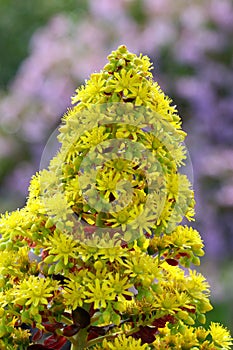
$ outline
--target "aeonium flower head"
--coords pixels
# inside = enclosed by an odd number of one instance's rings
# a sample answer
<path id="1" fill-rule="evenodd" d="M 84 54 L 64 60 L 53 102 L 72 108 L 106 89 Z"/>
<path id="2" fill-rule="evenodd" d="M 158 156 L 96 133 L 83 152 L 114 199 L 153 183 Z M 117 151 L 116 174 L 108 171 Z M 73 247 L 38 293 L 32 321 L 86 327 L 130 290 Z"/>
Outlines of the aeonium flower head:
<path id="1" fill-rule="evenodd" d="M 164 230 L 168 233 L 173 230 L 177 222 L 181 222 L 184 216 L 191 220 L 194 213 L 194 206 L 193 193 L 189 182 L 185 175 L 181 178 L 177 172 L 186 157 L 186 151 L 183 143 L 186 134 L 181 130 L 180 119 L 175 108 L 171 106 L 171 100 L 165 96 L 157 84 L 153 82 L 150 71 L 151 67 L 148 57 L 129 53 L 126 47 L 122 46 L 108 57 L 109 61 L 102 71 L 91 76 L 84 86 L 77 90 L 73 100 L 76 105 L 64 116 L 59 138 L 62 144 L 59 156 L 62 164 L 56 170 L 61 172 L 61 180 L 68 204 L 79 218 L 90 224 L 104 229 L 119 228 L 125 240 L 133 238 L 131 230 L 138 231 L 139 235 L 148 234 L 158 234 Z M 154 202 L 154 212 L 151 205 L 151 198 L 157 198 Z M 127 191 L 122 191 L 120 185 L 124 183 Z M 50 169 L 55 172 L 55 166 L 51 165 Z M 119 169 L 119 160 L 123 165 Z M 147 91 L 142 95 L 138 94 L 143 91 Z M 123 195 L 128 192 L 128 197 Z"/>
<path id="2" fill-rule="evenodd" d="M 13 213 L 2 215 L 0 219 L 0 250 L 4 252 L 0 256 L 0 348 L 11 349 L 55 348 L 59 350 L 70 342 L 72 350 L 83 349 L 142 349 L 146 350 L 183 348 L 202 349 L 229 349 L 232 340 L 227 330 L 213 323 L 208 330 L 204 330 L 205 314 L 212 309 L 209 300 L 209 286 L 204 277 L 189 268 L 192 263 L 198 265 L 203 254 L 203 243 L 197 230 L 182 225 L 183 217 L 192 220 L 194 213 L 194 194 L 188 176 L 179 173 L 180 167 L 184 164 L 187 154 L 184 142 L 186 134 L 182 131 L 180 118 L 175 107 L 153 79 L 150 71 L 152 66 L 148 57 L 130 53 L 125 46 L 121 46 L 109 55 L 107 64 L 100 72 L 92 74 L 86 84 L 77 89 L 73 101 L 74 106 L 64 116 L 59 137 L 61 147 L 46 169 L 40 171 L 32 179 L 29 189 L 29 196 L 25 207 Z"/>

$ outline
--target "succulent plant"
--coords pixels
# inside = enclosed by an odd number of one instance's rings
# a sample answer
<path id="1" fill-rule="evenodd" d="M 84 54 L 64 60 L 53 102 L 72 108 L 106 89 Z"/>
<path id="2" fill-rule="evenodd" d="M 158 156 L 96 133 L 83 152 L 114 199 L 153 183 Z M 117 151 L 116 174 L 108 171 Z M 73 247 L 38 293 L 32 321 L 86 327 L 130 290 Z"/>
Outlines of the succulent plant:
<path id="1" fill-rule="evenodd" d="M 108 57 L 109 61 L 101 72 L 92 74 L 87 82 L 77 90 L 72 99 L 74 106 L 64 115 L 58 138 L 61 144 L 59 151 L 51 160 L 48 169 L 43 169 L 32 177 L 27 202 L 24 208 L 2 215 L 0 221 L 1 249 L 0 264 L 1 277 L 0 284 L 0 349 L 63 349 L 67 345 L 73 349 L 206 349 L 230 349 L 232 339 L 228 330 L 218 323 L 212 323 L 208 329 L 204 328 L 206 312 L 212 309 L 209 299 L 209 285 L 201 274 L 190 268 L 191 264 L 200 265 L 199 257 L 204 255 L 203 242 L 199 233 L 184 223 L 193 219 L 195 201 L 191 182 L 181 170 L 187 156 L 187 152 L 184 141 L 186 134 L 181 128 L 181 120 L 175 107 L 153 79 L 151 72 L 152 64 L 147 56 L 131 54 L 125 46 L 121 46 Z"/>

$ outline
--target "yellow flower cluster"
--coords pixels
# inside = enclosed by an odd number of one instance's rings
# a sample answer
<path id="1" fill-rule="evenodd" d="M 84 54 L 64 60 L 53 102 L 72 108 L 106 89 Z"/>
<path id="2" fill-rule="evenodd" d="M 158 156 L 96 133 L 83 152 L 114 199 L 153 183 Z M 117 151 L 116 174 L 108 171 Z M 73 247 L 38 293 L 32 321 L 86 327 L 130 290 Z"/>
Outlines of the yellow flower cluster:
<path id="1" fill-rule="evenodd" d="M 142 345 L 141 344 L 141 340 L 137 340 L 130 336 L 128 337 L 124 336 L 126 335 L 122 335 L 116 338 L 115 338 L 113 342 L 110 342 L 106 340 L 103 341 L 103 345 L 101 347 L 99 346 L 94 347 L 94 350 L 98 350 L 102 349 L 107 350 L 148 350 L 149 348 L 146 344 Z"/>
<path id="2" fill-rule="evenodd" d="M 183 142 L 186 135 L 181 129 L 181 122 L 176 109 L 154 81 L 150 72 L 152 66 L 147 56 L 137 56 L 128 52 L 126 46 L 122 46 L 108 57 L 109 62 L 100 73 L 92 74 L 84 86 L 76 90 L 77 94 L 72 98 L 75 105 L 64 117 L 64 122 L 60 129 L 59 139 L 62 145 L 59 155 L 53 162 L 51 166 L 51 173 L 61 172 L 60 180 L 64 187 L 65 202 L 80 217 L 90 224 L 105 227 L 119 227 L 125 232 L 126 238 L 132 237 L 132 232 L 138 231 L 140 235 L 147 233 L 151 234 L 170 233 L 185 216 L 192 221 L 195 201 L 191 185 L 186 176 L 178 173 L 178 168 L 183 164 L 186 157 L 186 152 Z M 54 187 L 58 186 L 55 178 Z M 100 220 L 99 212 L 103 213 Z"/>
<path id="3" fill-rule="evenodd" d="M 152 66 L 148 57 L 131 54 L 125 46 L 121 46 L 108 57 L 109 61 L 101 72 L 92 74 L 86 84 L 77 90 L 72 100 L 75 105 L 64 117 L 59 136 L 62 148 L 51 161 L 48 170 L 43 170 L 33 176 L 29 188 L 29 196 L 25 207 L 12 213 L 6 213 L 0 217 L 0 349 L 25 349 L 29 345 L 50 342 L 61 348 L 69 340 L 72 345 L 71 349 L 142 350 L 162 349 L 219 350 L 230 349 L 232 339 L 228 331 L 218 323 L 212 323 L 207 331 L 203 327 L 206 312 L 212 309 L 209 300 L 209 285 L 202 275 L 189 268 L 191 264 L 199 265 L 199 258 L 204 254 L 202 239 L 197 231 L 182 224 L 183 217 L 193 220 L 195 200 L 192 188 L 187 176 L 178 173 L 186 158 L 186 152 L 183 142 L 186 135 L 181 129 L 181 122 L 176 109 L 154 81 L 150 71 Z"/>
<path id="4" fill-rule="evenodd" d="M 179 330 L 176 334 L 172 334 L 171 330 L 167 326 L 161 329 L 161 337 L 156 339 L 153 343 L 152 349 L 157 350 L 164 349 L 173 350 L 177 349 L 194 350 L 220 350 L 218 349 L 230 350 L 232 343 L 229 331 L 219 324 L 212 321 L 208 331 L 201 327 L 194 328 L 189 326 L 179 325 Z"/>

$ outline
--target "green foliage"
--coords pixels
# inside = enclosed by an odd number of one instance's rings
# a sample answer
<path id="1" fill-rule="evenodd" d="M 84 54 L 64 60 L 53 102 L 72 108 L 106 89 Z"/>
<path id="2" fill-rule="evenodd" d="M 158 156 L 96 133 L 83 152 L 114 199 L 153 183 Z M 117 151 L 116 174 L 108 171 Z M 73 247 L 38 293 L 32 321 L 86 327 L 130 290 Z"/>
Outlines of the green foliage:
<path id="1" fill-rule="evenodd" d="M 4 0 L 0 2 L 0 45 L 1 49 L 0 80 L 0 87 L 4 88 L 14 75 L 20 63 L 28 54 L 28 46 L 30 38 L 36 29 L 45 25 L 52 16 L 61 13 L 69 13 L 76 16 L 78 19 L 86 8 L 86 1 L 82 0 L 69 0 L 65 1 L 59 0 L 53 0 L 49 1 L 41 0 L 28 0 L 22 1 Z"/>

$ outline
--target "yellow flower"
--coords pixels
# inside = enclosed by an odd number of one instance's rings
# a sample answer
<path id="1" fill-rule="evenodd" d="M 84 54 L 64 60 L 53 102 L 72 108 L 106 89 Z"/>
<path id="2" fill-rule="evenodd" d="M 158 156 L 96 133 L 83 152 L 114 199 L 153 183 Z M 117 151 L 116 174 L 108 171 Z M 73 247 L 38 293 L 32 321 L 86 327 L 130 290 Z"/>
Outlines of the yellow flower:
<path id="1" fill-rule="evenodd" d="M 1 317 L 3 313 L 4 315 L 4 308 L 11 300 L 9 299 L 13 299 L 9 294 L 9 298 L 8 296 L 8 292 L 6 292 L 0 291 L 0 301 L 1 313 Z"/>
<path id="2" fill-rule="evenodd" d="M 1 251 L 0 258 L 0 274 L 2 275 L 0 276 L 9 274 L 9 272 L 13 272 L 12 271 L 16 267 L 11 265 L 14 264 L 15 266 L 16 253 L 17 252 L 6 250 L 2 252 Z"/>
<path id="3" fill-rule="evenodd" d="M 102 248 L 100 249 L 101 259 L 105 260 L 109 260 L 111 263 L 115 261 L 120 262 L 118 263 L 123 264 L 124 259 L 129 256 L 127 249 L 125 249 L 119 246 L 113 246 L 115 247 L 111 247 L 111 249 L 107 248 Z"/>
<path id="4" fill-rule="evenodd" d="M 111 216 L 113 216 L 105 221 L 109 222 L 111 225 L 111 227 L 116 227 L 121 226 L 122 230 L 124 231 L 126 230 L 126 226 L 129 221 L 132 220 L 131 215 L 131 213 L 128 207 L 127 207 L 122 210 L 120 210 L 116 212 L 111 212 Z M 116 206 L 116 209 L 118 209 L 118 206 Z"/>
<path id="5" fill-rule="evenodd" d="M 23 229 L 25 225 L 26 225 L 30 224 L 31 220 L 31 216 L 28 212 L 26 208 L 21 209 L 14 211 L 11 213 L 6 212 L 5 214 L 0 214 L 0 233 L 2 237 L 7 239 L 7 238 L 11 237 L 12 233 L 17 231 L 19 229 L 18 234 L 24 234 L 25 232 Z"/>
<path id="6" fill-rule="evenodd" d="M 169 245 L 167 244 L 173 245 L 176 247 L 182 248 L 187 250 L 191 248 L 195 254 L 196 254 L 200 256 L 204 255 L 204 253 L 203 249 L 204 245 L 201 237 L 198 231 L 190 227 L 178 225 L 176 228 L 172 233 L 171 235 L 165 236 L 164 237 L 164 244 Z"/>
<path id="7" fill-rule="evenodd" d="M 119 157 L 115 159 L 111 159 L 111 160 L 106 162 L 105 165 L 108 168 L 112 168 L 116 171 L 122 174 L 124 174 L 125 177 L 126 173 L 128 175 L 133 173 L 136 171 L 133 169 L 133 165 L 132 162 L 131 162 L 126 159 Z M 125 130 L 124 131 L 125 133 Z"/>
<path id="8" fill-rule="evenodd" d="M 74 280 L 70 280 L 64 288 L 64 292 L 63 296 L 65 301 L 65 305 L 69 307 L 70 307 L 71 305 L 72 309 L 76 309 L 78 306 L 82 307 L 85 296 L 84 292 L 85 290 L 84 286 L 81 285 L 81 281 Z"/>
<path id="9" fill-rule="evenodd" d="M 79 88 L 76 90 L 77 94 L 73 97 L 72 98 L 72 104 L 74 104 L 80 101 L 81 100 L 84 102 L 88 103 L 92 102 L 95 103 L 95 101 L 100 100 L 103 95 L 105 88 L 106 81 L 105 80 L 102 73 L 95 73 L 90 76 L 90 80 L 87 83 L 85 87 Z"/>
<path id="10" fill-rule="evenodd" d="M 146 77 L 152 77 L 152 73 L 150 72 L 148 72 L 154 68 L 152 63 L 150 61 L 149 57 L 145 55 L 140 54 L 138 61 L 137 61 L 141 71 L 143 72 Z"/>
<path id="11" fill-rule="evenodd" d="M 67 216 L 74 213 L 70 207 L 69 207 L 65 196 L 64 193 L 56 192 L 47 197 L 44 197 L 43 200 L 45 207 L 46 213 L 51 216 L 55 218 L 53 219 L 58 221 L 63 220 L 61 221 L 67 220 Z"/>
<path id="12" fill-rule="evenodd" d="M 94 263 L 95 271 L 96 269 L 95 273 L 93 273 L 89 271 L 88 272 L 86 275 L 87 279 L 86 278 L 87 283 L 88 283 L 96 279 L 96 278 L 101 282 L 108 279 L 108 277 L 110 274 L 110 273 L 107 268 L 107 267 L 104 266 L 104 264 L 102 264 L 101 260 L 99 260 Z"/>
<path id="13" fill-rule="evenodd" d="M 42 278 L 35 276 L 30 276 L 27 280 L 23 280 L 12 292 L 15 297 L 15 304 L 26 305 L 26 306 L 31 305 L 34 307 L 37 307 L 42 304 L 48 304 L 48 298 L 52 297 L 54 291 L 58 289 L 59 286 L 57 282 L 50 279 Z"/>
<path id="14" fill-rule="evenodd" d="M 40 176 L 41 176 L 39 172 L 36 173 L 36 174 L 32 176 L 29 187 L 29 190 L 28 188 L 31 197 L 34 198 L 38 197 L 41 193 L 41 185 Z"/>
<path id="15" fill-rule="evenodd" d="M 198 299 L 202 299 L 204 293 L 207 295 L 209 295 L 209 285 L 204 276 L 196 271 L 194 270 L 189 270 L 189 275 L 186 279 L 185 281 L 185 285 L 188 291 L 188 292 L 193 298 Z"/>
<path id="16" fill-rule="evenodd" d="M 150 349 L 148 345 L 146 344 L 142 345 L 141 342 L 141 340 L 135 339 L 134 338 L 130 336 L 128 337 L 124 334 L 117 337 L 111 342 L 106 340 L 107 339 L 104 340 L 102 345 L 101 346 L 97 346 L 93 349 L 95 350 L 99 350 L 101 349 L 108 350 L 148 350 Z"/>
<path id="17" fill-rule="evenodd" d="M 100 144 L 108 138 L 109 134 L 109 133 L 106 132 L 106 128 L 105 126 L 101 126 L 97 128 L 94 128 L 90 131 L 86 131 L 80 138 L 79 142 L 76 144 L 79 146 L 83 149 L 88 149 L 92 147 L 97 146 L 97 148 L 100 152 L 101 150 Z"/>
<path id="18" fill-rule="evenodd" d="M 135 87 L 134 86 L 130 89 L 131 91 L 127 97 L 130 98 L 135 98 L 135 105 L 138 106 L 145 104 L 145 102 L 148 98 L 148 97 L 150 90 L 149 85 L 148 83 L 144 83 L 140 85 Z"/>
<path id="19" fill-rule="evenodd" d="M 115 295 L 113 294 L 114 290 L 115 289 L 109 286 L 109 282 L 105 280 L 100 284 L 100 280 L 98 279 L 94 279 L 96 280 L 91 282 L 93 283 L 88 283 L 87 286 L 89 289 L 89 291 L 85 291 L 85 295 L 89 298 L 85 300 L 88 304 L 94 302 L 94 309 L 95 309 L 102 308 L 100 307 L 106 308 L 107 302 L 115 299 Z"/>
<path id="20" fill-rule="evenodd" d="M 76 202 L 82 202 L 82 197 L 81 199 L 82 192 L 80 188 L 79 180 L 78 175 L 74 175 L 76 176 L 70 180 L 66 185 L 65 190 L 65 199 L 67 202 L 69 206 L 71 206 Z M 85 179 L 86 181 L 86 178 Z"/>
<path id="21" fill-rule="evenodd" d="M 138 139 L 139 135 L 143 135 L 143 132 L 135 125 L 135 121 L 134 124 L 127 124 L 129 123 L 122 124 L 118 124 L 117 130 L 116 132 L 116 136 L 118 139 L 122 138 L 134 139 L 132 140 L 136 142 Z M 127 165 L 125 169 L 127 172 Z"/>
<path id="22" fill-rule="evenodd" d="M 231 345 L 233 345 L 233 339 L 231 336 L 229 331 L 221 325 L 218 323 L 211 322 L 209 329 L 209 332 L 212 338 L 212 340 L 215 346 L 217 346 L 221 349 L 227 350 L 231 349 Z"/>
<path id="23" fill-rule="evenodd" d="M 120 73 L 116 72 L 114 72 L 114 80 L 111 80 L 111 87 L 114 91 L 115 92 L 123 92 L 124 96 L 127 96 L 132 87 L 140 86 L 138 85 L 141 84 L 141 77 L 133 72 L 132 68 L 128 71 L 127 71 L 123 68 Z"/>
<path id="24" fill-rule="evenodd" d="M 178 311 L 184 307 L 191 309 L 190 304 L 191 300 L 189 296 L 184 292 L 180 292 L 176 290 L 165 290 L 163 293 L 155 294 L 155 301 L 152 305 L 165 313 L 163 314 L 174 314 Z"/>
<path id="25" fill-rule="evenodd" d="M 29 345 L 31 333 L 30 330 L 23 330 L 20 328 L 15 328 L 11 336 L 12 336 L 13 339 L 15 343 L 21 346 L 24 346 L 25 348 Z"/>
<path id="26" fill-rule="evenodd" d="M 199 347 L 199 342 L 196 337 L 195 328 L 184 325 L 182 325 L 182 333 L 181 331 L 174 334 L 167 324 L 164 328 L 159 328 L 159 333 L 155 340 L 152 344 L 153 344 L 153 349 L 156 350 L 166 349 L 169 350 L 177 349 L 190 350 L 190 349 L 197 350 L 201 349 L 204 350 L 217 350 L 209 347 Z"/>
<path id="27" fill-rule="evenodd" d="M 147 207 L 143 209 L 143 206 L 139 205 L 141 206 L 134 206 L 131 216 L 133 220 L 129 225 L 132 229 L 137 230 L 142 236 L 144 233 L 148 233 L 152 234 L 151 230 L 155 225 L 157 218 L 156 212 L 155 214 L 153 210 L 153 209 Z"/>
<path id="28" fill-rule="evenodd" d="M 91 239 L 89 243 L 87 239 L 87 242 L 90 244 L 86 244 L 86 242 L 81 242 L 80 244 L 79 253 L 83 261 L 86 262 L 90 259 L 99 260 L 100 253 L 100 249 L 97 245 L 96 243 L 98 242 L 98 236 L 95 241 Z"/>
<path id="29" fill-rule="evenodd" d="M 64 265 L 68 264 L 70 259 L 77 259 L 78 255 L 78 251 L 77 242 L 75 241 L 74 240 L 72 236 L 69 236 L 62 233 L 59 233 L 55 232 L 53 236 L 48 239 L 46 243 L 45 241 L 45 246 L 47 246 L 46 250 L 49 250 L 49 259 L 51 255 L 54 255 L 53 261 L 62 261 Z M 46 262 L 46 259 L 43 261 Z"/>
<path id="30" fill-rule="evenodd" d="M 133 293 L 127 290 L 133 286 L 133 284 L 132 283 L 128 283 L 129 280 L 128 277 L 123 277 L 118 273 L 116 273 L 115 276 L 111 275 L 109 275 L 109 279 L 111 287 L 114 288 L 114 292 L 113 292 L 117 298 L 117 300 L 123 302 L 126 300 L 125 295 L 132 296 L 133 296 Z"/>
<path id="31" fill-rule="evenodd" d="M 148 254 L 142 253 L 139 248 L 139 251 L 132 251 L 131 253 L 124 264 L 126 268 L 125 268 L 124 272 L 125 274 L 129 274 L 130 277 L 134 277 L 136 282 L 141 284 L 147 287 L 155 280 L 153 279 L 160 277 L 157 262 L 153 257 L 146 255 Z"/>
<path id="32" fill-rule="evenodd" d="M 111 193 L 117 200 L 118 196 L 117 185 L 121 177 L 120 173 L 117 173 L 111 170 L 108 170 L 108 172 L 101 172 L 99 177 L 96 180 L 96 186 L 99 191 L 103 191 L 104 193 L 104 198 L 108 200 Z"/>
<path id="33" fill-rule="evenodd" d="M 150 102 L 153 109 L 160 115 L 170 122 L 174 121 L 174 125 L 176 128 L 180 128 L 180 119 L 178 115 L 177 116 L 177 111 L 175 106 L 171 106 L 171 99 L 165 96 L 165 95 L 162 91 L 158 83 L 153 83 L 151 87 L 151 91 L 150 96 L 148 99 Z"/>

